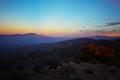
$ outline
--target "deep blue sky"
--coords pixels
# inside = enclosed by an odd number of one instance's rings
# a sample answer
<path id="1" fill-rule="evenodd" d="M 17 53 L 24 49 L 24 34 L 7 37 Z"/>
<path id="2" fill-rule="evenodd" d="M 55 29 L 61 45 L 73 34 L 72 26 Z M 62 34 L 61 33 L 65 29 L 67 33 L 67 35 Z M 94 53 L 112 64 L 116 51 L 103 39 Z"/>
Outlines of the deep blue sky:
<path id="1" fill-rule="evenodd" d="M 0 15 L 1 33 L 27 33 L 32 32 L 45 35 L 56 36 L 84 36 L 97 35 L 101 35 L 120 36 L 120 5 L 119 7 L 120 1 L 118 0 L 0 0 Z"/>

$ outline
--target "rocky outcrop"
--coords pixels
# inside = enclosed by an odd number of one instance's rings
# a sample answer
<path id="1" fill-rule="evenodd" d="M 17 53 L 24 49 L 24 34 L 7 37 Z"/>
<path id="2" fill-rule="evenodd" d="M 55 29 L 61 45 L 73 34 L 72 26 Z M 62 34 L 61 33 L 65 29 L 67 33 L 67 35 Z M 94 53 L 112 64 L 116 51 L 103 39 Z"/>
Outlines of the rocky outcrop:
<path id="1" fill-rule="evenodd" d="M 120 68 L 116 66 L 112 66 L 104 64 L 96 63 L 98 64 L 86 63 L 82 62 L 80 63 L 70 62 L 65 64 L 68 64 L 66 65 L 61 66 L 58 68 L 57 69 L 69 67 L 72 67 L 68 69 L 73 69 L 74 71 L 75 72 L 70 74 L 69 71 L 71 72 L 71 70 L 68 71 L 69 74 L 68 75 L 70 79 L 75 80 L 120 80 Z"/>

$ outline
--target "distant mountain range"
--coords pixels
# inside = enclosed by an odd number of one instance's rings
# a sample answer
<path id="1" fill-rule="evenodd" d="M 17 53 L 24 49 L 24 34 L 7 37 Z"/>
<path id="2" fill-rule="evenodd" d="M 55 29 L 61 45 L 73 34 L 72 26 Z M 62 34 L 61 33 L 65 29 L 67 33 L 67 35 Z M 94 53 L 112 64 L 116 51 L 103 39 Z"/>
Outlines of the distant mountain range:
<path id="1" fill-rule="evenodd" d="M 12 38 L 10 39 L 15 38 L 20 38 L 18 39 L 27 38 L 49 38 L 49 37 L 41 35 L 40 35 L 33 33 L 29 33 L 25 34 L 0 34 L 0 37 L 1 39 L 6 38 Z"/>
<path id="2" fill-rule="evenodd" d="M 0 34 L 0 38 L 11 37 L 11 38 L 15 37 L 15 38 L 19 37 L 20 38 L 25 37 L 29 37 L 33 38 L 37 37 L 41 38 L 39 37 L 44 38 L 50 38 L 47 36 L 40 35 L 33 33 L 29 33 L 25 34 Z"/>
<path id="3" fill-rule="evenodd" d="M 50 37 L 42 35 L 40 35 L 33 33 L 29 33 L 27 34 L 19 34 L 7 35 L 1 34 L 0 37 L 0 45 L 5 45 L 12 46 L 13 45 L 15 47 L 20 47 L 32 45 L 43 43 L 51 43 L 58 42 L 63 40 L 67 40 L 67 38 L 58 38 Z"/>
<path id="4" fill-rule="evenodd" d="M 109 40 L 120 39 L 120 37 L 115 37 L 103 36 L 95 35 L 97 36 L 90 36 L 89 38 L 95 39 L 100 40 L 98 39 Z"/>
<path id="5" fill-rule="evenodd" d="M 56 38 L 57 37 L 50 37 L 42 35 L 40 35 L 33 33 L 30 33 L 26 34 L 10 34 L 12 35 L 4 34 L 0 34 L 0 51 L 4 51 L 9 50 L 7 51 L 11 50 L 10 51 L 15 49 L 18 48 L 30 46 L 40 44 L 38 45 L 43 44 L 45 44 L 43 43 L 48 44 L 53 43 L 61 41 L 68 40 L 68 38 L 64 38 L 60 37 Z"/>
<path id="6" fill-rule="evenodd" d="M 29 33 L 27 34 L 12 34 L 10 35 L 0 34 L 0 51 L 4 51 L 8 50 L 8 51 L 13 49 L 13 50 L 17 48 L 29 47 L 33 46 L 32 47 L 37 45 L 38 46 L 43 46 L 45 44 L 46 47 L 47 45 L 49 49 L 64 48 L 69 46 L 78 45 L 92 41 L 97 39 L 98 40 L 102 40 L 100 39 L 105 40 L 111 40 L 120 39 L 120 37 L 115 37 L 99 36 L 93 36 L 85 38 L 76 38 L 72 39 L 74 38 L 59 37 L 52 37 L 41 35 L 40 35 L 33 33 Z M 50 43 L 50 47 L 49 45 Z M 52 43 L 52 47 L 51 45 Z"/>

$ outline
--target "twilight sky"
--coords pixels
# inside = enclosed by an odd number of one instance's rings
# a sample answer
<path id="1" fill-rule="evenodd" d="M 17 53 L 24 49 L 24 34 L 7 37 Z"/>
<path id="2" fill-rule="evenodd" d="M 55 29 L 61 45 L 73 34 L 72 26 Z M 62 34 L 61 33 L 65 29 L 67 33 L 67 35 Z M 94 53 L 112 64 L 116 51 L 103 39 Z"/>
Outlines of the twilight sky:
<path id="1" fill-rule="evenodd" d="M 21 33 L 19 34 L 30 33 L 35 33 L 50 36 L 66 36 L 71 37 L 69 36 L 76 37 L 80 37 L 97 35 L 114 36 L 120 36 L 120 0 L 0 0 L 0 34 L 16 34 Z"/>

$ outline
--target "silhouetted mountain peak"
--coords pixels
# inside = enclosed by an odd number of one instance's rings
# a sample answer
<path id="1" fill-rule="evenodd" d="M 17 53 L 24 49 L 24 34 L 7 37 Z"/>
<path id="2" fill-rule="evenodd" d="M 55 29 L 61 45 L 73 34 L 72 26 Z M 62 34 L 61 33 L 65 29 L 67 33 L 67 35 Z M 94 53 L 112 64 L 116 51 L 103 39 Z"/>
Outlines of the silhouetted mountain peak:
<path id="1" fill-rule="evenodd" d="M 46 38 L 51 38 L 48 36 L 42 35 L 34 33 L 26 33 L 28 34 L 23 34 L 23 36 L 29 36 L 33 37 Z"/>
<path id="2" fill-rule="evenodd" d="M 35 33 L 26 33 L 28 34 L 23 34 L 26 35 L 39 35 Z"/>
<path id="3" fill-rule="evenodd" d="M 0 37 L 40 37 L 38 38 L 42 37 L 46 38 L 50 38 L 50 37 L 42 35 L 41 35 L 34 33 L 28 33 L 24 34 L 0 34 Z"/>

